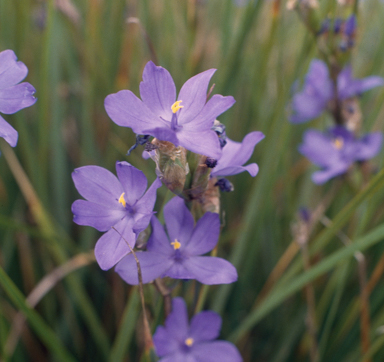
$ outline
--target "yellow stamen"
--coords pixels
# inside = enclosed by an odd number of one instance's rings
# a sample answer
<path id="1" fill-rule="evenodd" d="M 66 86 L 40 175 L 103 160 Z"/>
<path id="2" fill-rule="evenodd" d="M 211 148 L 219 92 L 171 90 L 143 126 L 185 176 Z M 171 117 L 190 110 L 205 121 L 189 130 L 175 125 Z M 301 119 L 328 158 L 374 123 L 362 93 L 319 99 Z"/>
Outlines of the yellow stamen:
<path id="1" fill-rule="evenodd" d="M 173 245 L 174 249 L 175 250 L 179 249 L 181 246 L 181 244 L 176 238 L 174 242 L 171 242 L 171 245 Z"/>
<path id="2" fill-rule="evenodd" d="M 333 142 L 334 147 L 339 150 L 342 148 L 343 148 L 344 144 L 343 138 L 339 137 L 337 137 Z"/>
<path id="3" fill-rule="evenodd" d="M 126 206 L 126 202 L 124 198 L 125 192 L 123 192 L 120 197 L 118 201 L 118 202 L 122 204 L 124 208 Z"/>
<path id="4" fill-rule="evenodd" d="M 180 106 L 180 104 L 182 101 L 180 100 L 178 101 L 176 101 L 171 107 L 173 113 L 175 113 L 181 108 L 183 108 L 183 106 Z"/>
<path id="5" fill-rule="evenodd" d="M 189 339 L 188 337 L 185 341 L 185 344 L 190 347 L 193 345 L 194 341 L 194 339 L 189 337 Z"/>

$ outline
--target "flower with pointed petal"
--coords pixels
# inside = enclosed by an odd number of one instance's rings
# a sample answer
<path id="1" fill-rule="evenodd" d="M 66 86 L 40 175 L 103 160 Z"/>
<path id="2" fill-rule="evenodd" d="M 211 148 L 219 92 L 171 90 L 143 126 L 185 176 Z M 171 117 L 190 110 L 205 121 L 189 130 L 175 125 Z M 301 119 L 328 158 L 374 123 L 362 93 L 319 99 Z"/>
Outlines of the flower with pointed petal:
<path id="1" fill-rule="evenodd" d="M 237 272 L 232 264 L 221 258 L 202 255 L 212 250 L 218 242 L 220 227 L 219 214 L 208 212 L 200 219 L 194 228 L 194 219 L 181 198 L 173 197 L 164 208 L 164 215 L 168 236 L 157 218 L 153 216 L 151 220 L 152 234 L 147 244 L 147 252 L 137 252 L 136 255 L 139 260 L 141 268 L 143 283 L 147 283 L 159 277 L 170 277 L 176 279 L 195 279 L 204 284 L 228 284 L 237 280 Z M 133 255 L 128 255 L 116 265 L 116 272 L 129 284 L 138 284 L 137 266 Z"/>
<path id="2" fill-rule="evenodd" d="M 345 173 L 354 162 L 367 160 L 377 155 L 380 150 L 382 143 L 382 133 L 378 132 L 368 134 L 360 139 L 355 139 L 354 134 L 342 126 L 338 126 L 328 130 L 325 134 L 319 131 L 311 129 L 304 134 L 304 141 L 299 147 L 300 152 L 316 165 L 323 169 L 315 172 L 312 176 L 313 183 L 322 184 L 334 177 Z"/>
<path id="3" fill-rule="evenodd" d="M 19 83 L 27 76 L 28 70 L 24 63 L 17 61 L 17 58 L 15 54 L 12 50 L 6 50 L 1 52 L 0 53 L 0 113 L 8 114 L 12 114 L 35 103 L 36 99 L 33 95 L 35 92 L 35 88 L 27 82 Z M 0 137 L 4 138 L 12 147 L 16 146 L 18 138 L 18 133 L 13 127 L 0 116 Z"/>
<path id="4" fill-rule="evenodd" d="M 310 67 L 305 79 L 303 90 L 295 94 L 292 101 L 292 114 L 289 120 L 293 123 L 302 123 L 318 117 L 328 107 L 328 103 L 335 97 L 332 80 L 330 78 L 328 68 L 325 62 L 315 59 L 311 62 Z M 337 78 L 337 94 L 336 98 L 341 101 L 352 97 L 359 96 L 364 92 L 378 86 L 382 86 L 384 82 L 383 78 L 376 76 L 372 76 L 361 79 L 356 79 L 352 78 L 352 69 L 349 64 L 340 72 Z"/>
<path id="5" fill-rule="evenodd" d="M 257 143 L 261 141 L 266 136 L 261 132 L 255 131 L 246 135 L 241 143 L 233 141 L 228 138 L 226 139 L 227 143 L 222 150 L 222 155 L 217 164 L 212 170 L 211 175 L 212 177 L 221 176 L 228 176 L 237 174 L 247 170 L 253 178 L 257 174 L 259 169 L 257 164 L 253 163 L 245 166 L 242 165 L 249 160 Z"/>
<path id="6" fill-rule="evenodd" d="M 208 84 L 216 69 L 210 69 L 191 78 L 183 85 L 176 101 L 176 88 L 170 73 L 165 69 L 149 61 L 144 68 L 143 79 L 140 85 L 141 100 L 128 90 L 123 90 L 107 96 L 105 100 L 105 108 L 110 118 L 118 125 L 131 128 L 136 134 L 151 135 L 162 141 L 170 141 L 176 146 L 180 145 L 193 152 L 218 159 L 222 153 L 217 135 L 211 128 L 216 117 L 231 107 L 235 101 L 231 96 L 224 97 L 216 94 L 206 103 Z"/>
<path id="7" fill-rule="evenodd" d="M 74 222 L 80 225 L 91 226 L 102 232 L 107 231 L 96 243 L 95 252 L 96 259 L 102 269 L 106 270 L 112 267 L 130 252 L 127 242 L 133 248 L 135 244 L 137 235 L 147 227 L 153 214 L 153 209 L 156 199 L 156 191 L 161 185 L 161 181 L 157 178 L 146 192 L 147 180 L 143 172 L 126 162 L 116 162 L 117 177 L 109 171 L 99 166 L 86 166 L 76 169 L 71 175 L 78 191 L 87 200 L 76 200 L 71 207 L 74 215 Z"/>
<path id="8" fill-rule="evenodd" d="M 178 297 L 172 300 L 172 311 L 168 316 L 165 322 L 165 326 L 158 326 L 153 337 L 156 352 L 160 358 L 159 362 L 241 362 L 242 358 L 236 347 L 230 342 L 220 340 L 216 340 L 219 335 L 221 327 L 221 317 L 216 313 L 212 311 L 203 311 L 194 316 L 189 324 L 186 304 L 182 298 Z"/>

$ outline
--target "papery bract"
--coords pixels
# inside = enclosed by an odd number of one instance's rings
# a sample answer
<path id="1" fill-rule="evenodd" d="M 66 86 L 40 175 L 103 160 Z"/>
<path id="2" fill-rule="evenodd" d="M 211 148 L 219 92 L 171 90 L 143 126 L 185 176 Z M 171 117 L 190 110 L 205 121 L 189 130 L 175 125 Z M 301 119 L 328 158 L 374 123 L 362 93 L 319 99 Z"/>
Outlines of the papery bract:
<path id="1" fill-rule="evenodd" d="M 170 277 L 176 279 L 195 279 L 204 284 L 224 284 L 231 283 L 237 280 L 237 273 L 235 267 L 230 263 L 222 258 L 206 256 L 201 256 L 214 248 L 218 241 L 220 230 L 219 214 L 208 212 L 194 225 L 194 219 L 181 198 L 175 197 L 164 206 L 164 215 L 168 236 L 156 217 L 152 217 L 151 223 L 152 227 L 152 234 L 147 243 L 147 251 L 136 253 L 141 268 L 143 283 L 147 283 L 159 277 Z M 116 265 L 116 271 L 128 284 L 138 284 L 138 275 L 136 262 L 133 255 L 128 255 Z"/>
<path id="2" fill-rule="evenodd" d="M 136 134 L 151 135 L 162 141 L 170 141 L 176 146 L 180 145 L 193 152 L 218 159 L 222 153 L 217 135 L 211 128 L 216 117 L 232 106 L 235 101 L 231 96 L 224 97 L 220 95 L 213 95 L 206 103 L 208 84 L 216 69 L 211 69 L 196 75 L 188 80 L 182 87 L 176 101 L 176 88 L 170 73 L 165 69 L 150 61 L 146 64 L 143 74 L 143 80 L 140 85 L 141 100 L 128 90 L 123 90 L 105 97 L 105 109 L 112 120 L 118 125 L 131 128 Z"/>
<path id="3" fill-rule="evenodd" d="M 35 92 L 35 88 L 27 82 L 19 83 L 27 76 L 28 70 L 24 63 L 17 61 L 17 58 L 15 54 L 12 50 L 6 50 L 1 52 L 0 53 L 0 113 L 8 114 L 12 114 L 35 103 L 36 99 L 33 95 Z M 12 147 L 16 146 L 18 138 L 18 133 L 4 118 L 0 116 L 0 137 L 4 138 Z"/>
<path id="4" fill-rule="evenodd" d="M 153 337 L 156 352 L 160 358 L 159 362 L 241 362 L 242 358 L 238 350 L 232 343 L 216 339 L 219 335 L 221 327 L 221 318 L 217 313 L 210 311 L 203 311 L 194 316 L 189 325 L 186 304 L 182 298 L 178 297 L 172 300 L 172 311 L 167 318 L 164 326 L 158 326 Z"/>
<path id="5" fill-rule="evenodd" d="M 107 270 L 113 266 L 130 252 L 127 242 L 134 248 L 137 234 L 147 227 L 153 214 L 153 209 L 156 198 L 156 191 L 161 185 L 161 181 L 157 178 L 146 192 L 147 180 L 143 172 L 126 162 L 116 162 L 117 177 L 109 171 L 99 166 L 85 166 L 77 169 L 71 174 L 78 192 L 87 200 L 77 200 L 72 204 L 73 219 L 77 224 L 91 226 L 102 232 L 107 231 L 96 243 L 95 252 L 96 259 L 102 269 Z"/>
<path id="6" fill-rule="evenodd" d="M 341 126 L 337 126 L 328 130 L 326 133 L 311 129 L 304 134 L 304 141 L 299 147 L 300 152 L 316 165 L 323 169 L 315 172 L 312 176 L 312 180 L 317 184 L 322 184 L 334 177 L 345 173 L 354 162 L 367 160 L 377 155 L 380 150 L 382 143 L 382 134 L 378 132 L 368 134 L 359 139 L 355 138 L 352 132 Z"/>

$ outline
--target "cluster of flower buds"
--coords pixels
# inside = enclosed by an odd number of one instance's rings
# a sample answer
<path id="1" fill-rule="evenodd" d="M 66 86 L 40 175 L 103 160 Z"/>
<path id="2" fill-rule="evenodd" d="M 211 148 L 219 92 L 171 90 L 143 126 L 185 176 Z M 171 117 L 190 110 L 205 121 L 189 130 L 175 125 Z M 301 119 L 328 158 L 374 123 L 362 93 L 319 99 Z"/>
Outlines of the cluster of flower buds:
<path id="1" fill-rule="evenodd" d="M 241 143 L 230 140 L 226 134 L 225 127 L 216 118 L 236 102 L 231 96 L 214 95 L 207 100 L 208 85 L 215 69 L 207 70 L 189 79 L 182 87 L 177 98 L 175 85 L 169 72 L 150 61 L 145 66 L 140 87 L 141 100 L 128 90 L 123 90 L 105 97 L 105 108 L 111 119 L 118 125 L 132 128 L 137 135 L 135 145 L 129 150 L 128 154 L 139 146 L 144 146 L 143 155 L 145 159 L 151 158 L 155 163 L 156 179 L 147 191 L 147 179 L 141 171 L 126 162 L 116 162 L 117 177 L 106 169 L 96 166 L 87 166 L 76 169 L 72 176 L 76 187 L 85 200 L 77 200 L 71 205 L 76 224 L 91 226 L 105 233 L 96 243 L 95 252 L 96 259 L 102 269 L 106 270 L 116 266 L 115 271 L 129 284 L 149 283 L 159 278 L 194 279 L 206 285 L 231 283 L 237 281 L 237 271 L 231 263 L 219 257 L 203 255 L 212 251 L 217 245 L 220 232 L 220 211 L 219 191 L 233 191 L 233 186 L 225 177 L 247 171 L 254 177 L 258 172 L 258 166 L 254 163 L 242 166 L 249 160 L 257 143 L 265 137 L 261 132 L 250 132 Z M 242 361 L 238 351 L 232 344 L 222 341 L 213 341 L 219 334 L 221 318 L 212 312 L 202 312 L 194 317 L 189 328 L 185 303 L 180 297 L 173 301 L 173 309 L 166 322 L 166 328 L 159 327 L 154 337 L 157 354 L 165 360 L 183 360 L 187 358 L 198 358 L 208 350 L 231 361 Z M 176 195 L 164 207 L 165 228 L 154 214 L 157 189 L 163 184 Z M 150 224 L 152 232 L 147 242 L 137 252 L 133 251 L 139 236 Z M 140 276 L 136 264 L 140 264 Z"/>
<path id="2" fill-rule="evenodd" d="M 334 43 L 330 42 L 327 54 L 334 54 L 324 61 L 317 59 L 312 60 L 301 91 L 295 92 L 290 107 L 290 122 L 295 124 L 309 121 L 318 117 L 326 110 L 331 116 L 335 124 L 324 132 L 312 129 L 305 132 L 303 143 L 299 147 L 299 151 L 321 169 L 312 175 L 313 182 L 321 184 L 336 176 L 345 174 L 356 161 L 366 161 L 377 155 L 380 150 L 383 136 L 380 132 L 371 133 L 361 137 L 360 132 L 362 125 L 362 116 L 359 99 L 362 93 L 384 84 L 384 78 L 377 76 L 371 76 L 361 79 L 355 79 L 352 75 L 352 68 L 348 60 L 345 65 L 343 57 L 337 57 L 337 53 L 332 52 Z M 325 20 L 318 34 L 319 37 L 331 37 L 330 32 L 332 32 L 332 38 L 338 36 L 338 49 L 345 50 L 352 47 L 354 43 L 356 30 L 356 19 L 353 15 L 344 21 L 338 18 L 333 21 L 333 27 L 329 18 Z"/>

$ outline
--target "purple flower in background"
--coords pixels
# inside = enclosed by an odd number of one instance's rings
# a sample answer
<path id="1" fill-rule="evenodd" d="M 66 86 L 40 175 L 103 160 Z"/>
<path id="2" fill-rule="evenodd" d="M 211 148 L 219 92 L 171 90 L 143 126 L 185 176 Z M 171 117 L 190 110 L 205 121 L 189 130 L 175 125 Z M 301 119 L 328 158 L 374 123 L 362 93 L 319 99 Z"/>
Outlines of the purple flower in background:
<path id="1" fill-rule="evenodd" d="M 300 152 L 316 165 L 323 169 L 315 172 L 312 176 L 313 183 L 322 184 L 334 177 L 345 173 L 354 162 L 367 160 L 377 155 L 380 150 L 382 143 L 382 134 L 378 132 L 368 134 L 360 139 L 355 139 L 354 134 L 342 126 L 338 126 L 330 129 L 325 133 L 315 130 L 308 130 L 304 135 L 304 141 L 299 147 Z"/>
<path id="2" fill-rule="evenodd" d="M 95 252 L 96 259 L 102 269 L 106 270 L 112 267 L 130 252 L 127 241 L 133 249 L 136 241 L 136 235 L 147 227 L 153 214 L 153 209 L 156 198 L 156 191 L 161 185 L 161 181 L 157 178 L 146 193 L 147 180 L 143 172 L 126 162 L 116 162 L 116 169 L 118 178 L 108 170 L 98 166 L 85 166 L 77 169 L 71 174 L 78 192 L 87 200 L 76 200 L 71 207 L 74 215 L 74 222 L 80 225 L 91 226 L 102 232 L 107 231 L 96 243 Z"/>
<path id="3" fill-rule="evenodd" d="M 222 148 L 222 155 L 217 164 L 213 169 L 211 175 L 212 177 L 221 176 L 228 176 L 240 173 L 247 170 L 253 178 L 257 174 L 259 169 L 257 164 L 253 163 L 245 166 L 242 165 L 249 160 L 253 152 L 255 145 L 265 137 L 262 132 L 255 131 L 246 135 L 241 143 L 233 141 L 226 137 L 227 144 Z"/>
<path id="4" fill-rule="evenodd" d="M 0 113 L 8 114 L 12 114 L 35 103 L 36 99 L 33 95 L 35 92 L 35 88 L 27 82 L 19 83 L 27 76 L 28 70 L 24 63 L 17 61 L 17 58 L 15 54 L 12 50 L 6 50 L 1 52 L 0 53 Z M 4 138 L 12 147 L 16 146 L 18 138 L 18 133 L 13 127 L 0 116 L 0 137 Z"/>
<path id="5" fill-rule="evenodd" d="M 157 218 L 153 216 L 151 220 L 152 234 L 147 243 L 147 252 L 137 252 L 136 255 L 140 262 L 143 279 L 143 283 L 147 283 L 159 277 L 170 277 L 176 279 L 195 279 L 204 284 L 224 284 L 231 283 L 237 280 L 237 273 L 235 267 L 227 261 L 221 258 L 202 255 L 211 251 L 217 243 L 220 231 L 219 214 L 207 212 L 194 226 L 194 219 L 181 198 L 175 197 L 168 202 L 164 208 L 164 215 L 168 236 Z M 137 266 L 133 255 L 128 255 L 116 265 L 116 272 L 129 284 L 138 284 Z"/>
<path id="6" fill-rule="evenodd" d="M 304 86 L 302 91 L 295 94 L 292 101 L 292 114 L 289 120 L 293 123 L 302 123 L 318 117 L 327 107 L 329 102 L 334 98 L 334 92 L 332 80 L 330 78 L 328 68 L 325 62 L 316 59 L 311 62 L 309 70 L 305 78 Z M 372 76 L 361 79 L 352 79 L 352 68 L 348 64 L 339 74 L 337 80 L 337 99 L 342 100 L 360 95 L 364 92 L 373 88 L 384 84 L 383 78 L 376 76 Z"/>
<path id="7" fill-rule="evenodd" d="M 217 313 L 210 311 L 203 311 L 194 316 L 189 324 L 186 304 L 182 298 L 178 297 L 173 299 L 172 304 L 172 311 L 167 318 L 164 326 L 157 327 L 153 339 L 157 355 L 162 358 L 158 362 L 241 362 L 242 358 L 238 350 L 232 343 L 216 339 L 219 335 L 221 327 L 221 318 Z"/>
<path id="8" fill-rule="evenodd" d="M 234 104 L 235 100 L 230 96 L 213 95 L 210 100 L 206 103 L 208 84 L 216 69 L 210 69 L 191 78 L 183 85 L 176 101 L 176 88 L 170 73 L 165 69 L 149 61 L 144 68 L 143 77 L 140 87 L 141 100 L 128 90 L 123 90 L 105 97 L 105 109 L 112 120 L 118 125 L 131 128 L 137 134 L 151 135 L 162 141 L 170 141 L 176 146 L 180 145 L 193 152 L 218 159 L 222 153 L 217 135 L 211 128 L 217 116 L 224 112 Z"/>
<path id="9" fill-rule="evenodd" d="M 292 101 L 292 109 L 293 113 L 290 118 L 290 122 L 295 123 L 301 123 L 310 120 L 319 116 L 327 106 L 327 103 L 333 98 L 333 85 L 331 79 L 330 79 L 327 65 L 321 60 L 314 59 L 311 63 L 309 70 L 305 78 L 303 89 L 301 92 L 295 94 Z"/>

